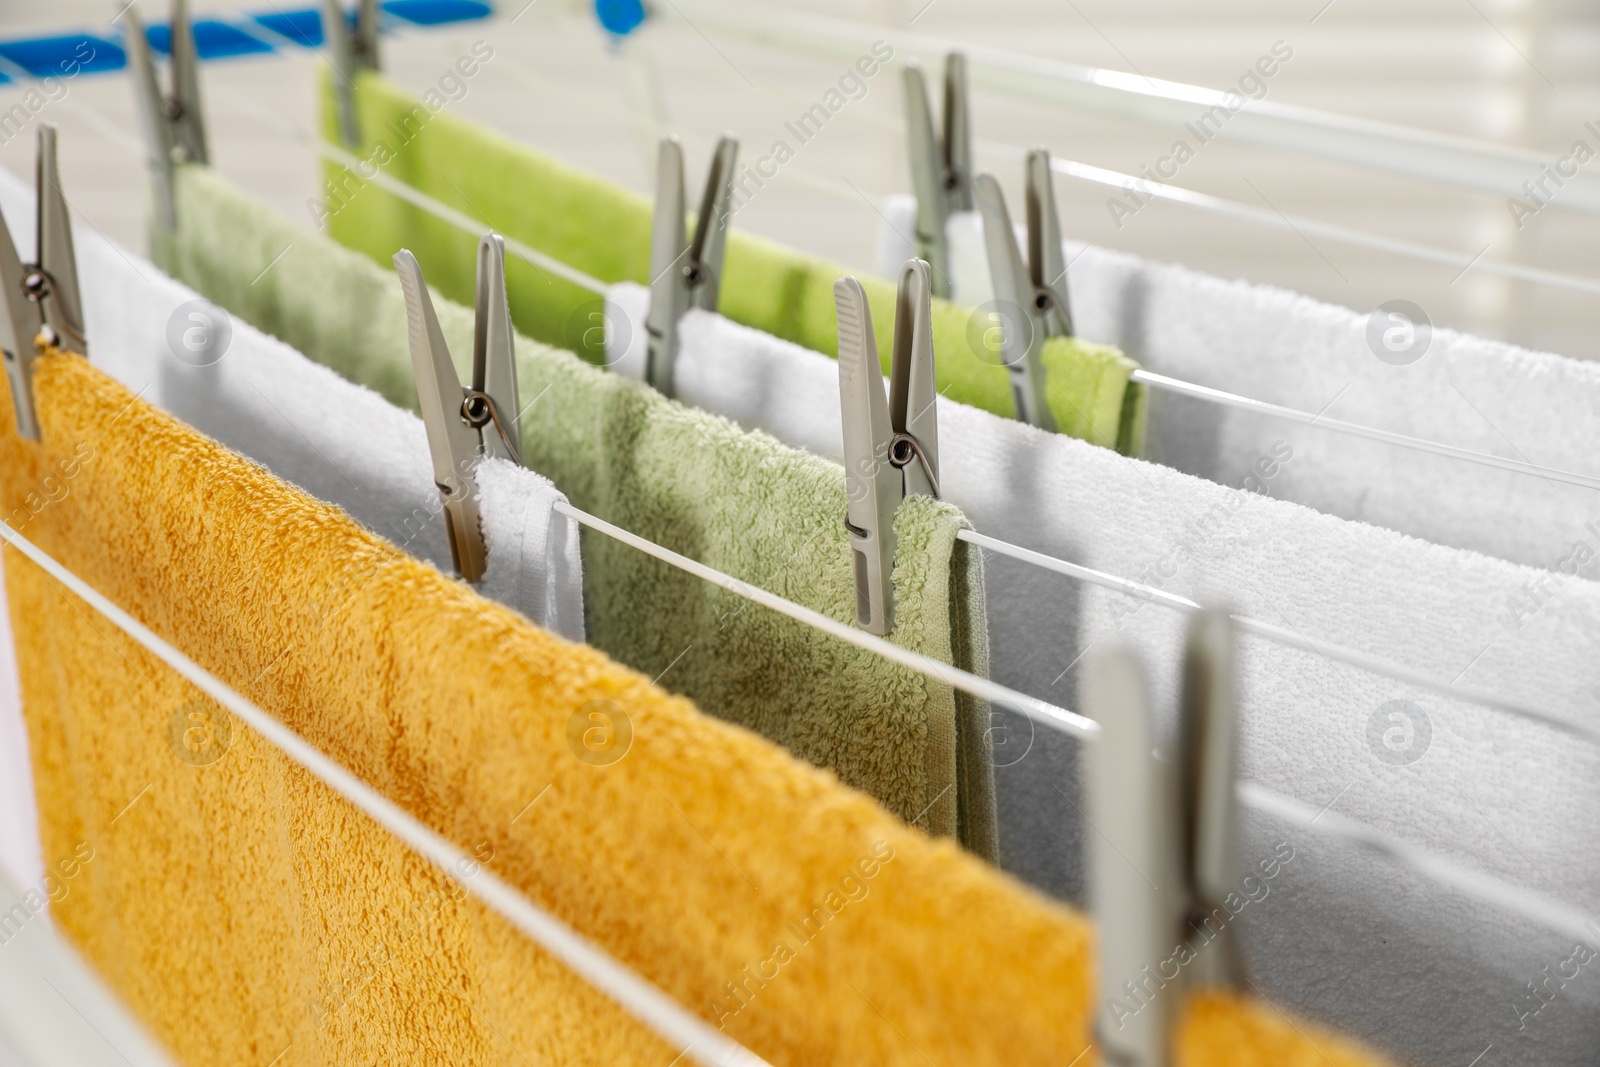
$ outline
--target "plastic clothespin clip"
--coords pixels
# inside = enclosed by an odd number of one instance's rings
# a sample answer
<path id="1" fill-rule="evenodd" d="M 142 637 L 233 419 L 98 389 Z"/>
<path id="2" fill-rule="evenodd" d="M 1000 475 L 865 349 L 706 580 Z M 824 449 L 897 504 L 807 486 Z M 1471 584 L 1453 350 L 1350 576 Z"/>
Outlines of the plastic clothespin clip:
<path id="1" fill-rule="evenodd" d="M 856 277 L 844 276 L 834 286 L 837 311 L 840 391 L 847 498 L 846 526 L 852 539 L 858 627 L 883 636 L 893 629 L 892 568 L 895 548 L 894 515 L 903 498 L 912 494 L 939 496 L 935 367 L 931 325 L 929 264 L 916 258 L 906 263 L 899 284 L 888 399 L 884 395 L 883 376 L 866 296 Z"/>
<path id="2" fill-rule="evenodd" d="M 904 71 L 909 162 L 917 201 L 916 238 L 920 256 L 934 268 L 934 296 L 949 297 L 951 271 L 946 224 L 951 214 L 974 209 L 971 140 L 965 56 L 955 51 L 946 56 L 941 136 L 935 132 L 926 81 L 919 63 L 907 62 Z"/>
<path id="3" fill-rule="evenodd" d="M 716 311 L 731 211 L 735 165 L 739 144 L 735 138 L 725 135 L 719 141 L 708 172 L 692 241 L 687 236 L 683 150 L 675 137 L 662 138 L 659 151 L 651 249 L 650 307 L 646 319 L 648 338 L 646 381 L 665 396 L 674 396 L 674 369 L 677 352 L 678 321 L 691 308 Z"/>
<path id="4" fill-rule="evenodd" d="M 379 10 L 377 0 L 358 0 L 354 25 L 347 19 L 342 0 L 325 0 L 323 22 L 333 68 L 336 105 L 341 137 L 347 147 L 357 148 L 361 143 L 354 91 L 354 82 L 361 71 L 380 70 L 379 43 Z"/>
<path id="5" fill-rule="evenodd" d="M 1001 321 L 1001 358 L 1011 374 L 1017 418 L 1043 429 L 1055 431 L 1055 422 L 1045 398 L 1045 373 L 1040 352 L 1049 337 L 1073 335 L 1060 224 L 1053 193 L 1050 158 L 1048 150 L 1040 148 L 1029 151 L 1026 162 L 1026 211 L 1028 258 L 1024 262 L 999 184 L 990 173 L 979 174 L 975 181 L 975 199 L 982 216 L 988 261 Z"/>
<path id="6" fill-rule="evenodd" d="M 35 358 L 52 348 L 87 356 L 81 297 L 69 211 L 60 183 L 56 126 L 46 123 L 39 129 L 36 186 L 36 260 L 24 264 L 2 215 L 0 226 L 0 342 L 13 399 L 19 436 L 32 441 L 40 438 L 32 385 Z"/>
<path id="7" fill-rule="evenodd" d="M 185 0 L 173 0 L 170 21 L 170 62 L 171 94 L 163 94 L 146 32 L 134 3 L 126 11 L 125 45 L 133 75 L 145 137 L 157 220 L 161 229 L 171 233 L 176 227 L 174 171 L 177 164 L 210 162 L 200 97 L 197 48 Z"/>
<path id="8" fill-rule="evenodd" d="M 486 551 L 477 504 L 476 465 L 486 457 L 504 458 L 520 464 L 519 403 L 515 373 L 513 335 L 506 292 L 503 239 L 493 232 L 481 238 L 478 249 L 473 375 L 471 388 L 462 388 L 419 264 L 412 253 L 404 248 L 393 257 L 406 302 L 410 350 L 437 486 L 441 494 L 453 560 L 460 577 L 475 584 L 486 568 Z"/>
<path id="9" fill-rule="evenodd" d="M 1234 636 L 1227 613 L 1208 609 L 1191 622 L 1185 656 L 1180 759 L 1175 767 L 1157 759 L 1154 722 L 1139 656 L 1122 648 L 1093 660 L 1088 676 L 1087 707 L 1100 726 L 1089 767 L 1089 812 L 1098 832 L 1091 840 L 1091 899 L 1098 928 L 1100 985 L 1095 1033 L 1104 1062 L 1117 1067 L 1170 1067 L 1175 1023 L 1187 990 L 1200 986 L 1238 986 L 1243 975 L 1226 898 L 1240 891 L 1237 834 Z"/>

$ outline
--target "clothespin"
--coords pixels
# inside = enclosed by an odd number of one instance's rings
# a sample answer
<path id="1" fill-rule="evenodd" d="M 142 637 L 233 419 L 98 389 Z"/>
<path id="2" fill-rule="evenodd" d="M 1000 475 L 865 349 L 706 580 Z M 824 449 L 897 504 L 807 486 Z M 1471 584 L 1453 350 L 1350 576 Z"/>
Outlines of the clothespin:
<path id="1" fill-rule="evenodd" d="M 840 390 L 847 496 L 847 524 L 854 553 L 858 627 L 884 636 L 893 628 L 892 568 L 895 548 L 894 515 L 901 501 L 910 494 L 939 496 L 935 368 L 931 325 L 929 264 L 917 258 L 906 263 L 899 284 L 888 399 L 884 394 L 882 370 L 865 293 L 853 275 L 836 281 Z"/>
<path id="2" fill-rule="evenodd" d="M 482 237 L 478 249 L 475 330 L 472 387 L 463 389 L 443 335 L 419 264 L 412 253 L 404 248 L 393 257 L 406 302 L 410 350 L 436 481 L 442 497 L 453 560 L 460 577 L 475 584 L 486 568 L 486 549 L 479 518 L 475 469 L 482 458 L 504 458 L 520 464 L 519 408 L 514 359 L 514 343 L 506 292 L 503 239 L 493 232 Z"/>
<path id="3" fill-rule="evenodd" d="M 972 155 L 965 56 L 954 51 L 946 57 L 941 135 L 935 131 L 926 82 L 920 65 L 911 60 L 904 69 L 909 160 L 917 202 L 916 236 L 919 253 L 934 269 L 934 296 L 949 297 L 951 270 L 946 232 L 948 217 L 956 212 L 973 210 Z"/>
<path id="4" fill-rule="evenodd" d="M 157 219 L 160 228 L 169 232 L 175 229 L 174 170 L 181 163 L 209 163 L 209 157 L 200 96 L 197 49 L 188 14 L 186 0 L 173 0 L 170 23 L 170 62 L 171 94 L 163 94 L 146 32 L 134 3 L 126 9 L 127 28 L 124 42 L 133 74 L 145 138 Z"/>
<path id="5" fill-rule="evenodd" d="M 357 0 L 354 28 L 347 19 L 342 0 L 326 0 L 324 7 L 325 38 L 330 50 L 330 58 L 334 71 L 334 87 L 341 137 L 347 147 L 358 148 L 361 143 L 354 93 L 354 83 L 359 72 L 380 70 L 379 45 L 379 10 L 377 0 Z"/>
<path id="6" fill-rule="evenodd" d="M 0 217 L 0 345 L 10 383 L 19 436 L 29 440 L 39 440 L 39 428 L 32 386 L 34 360 L 50 348 L 87 356 L 79 283 L 69 211 L 60 183 L 56 126 L 46 123 L 39 129 L 36 186 L 36 257 L 33 263 L 23 263 L 4 218 Z"/>
<path id="7" fill-rule="evenodd" d="M 1148 692 L 1138 655 L 1119 649 L 1091 661 L 1085 705 L 1101 728 L 1090 757 L 1088 808 L 1097 832 L 1091 840 L 1091 898 L 1098 928 L 1100 989 L 1097 999 L 1096 1036 L 1104 1062 L 1119 1067 L 1170 1067 L 1174 1026 L 1186 992 L 1196 987 L 1239 985 L 1242 975 L 1227 897 L 1241 892 L 1237 837 L 1234 637 L 1227 613 L 1208 609 L 1190 623 L 1185 659 L 1179 760 L 1159 760 Z"/>
<path id="8" fill-rule="evenodd" d="M 1028 259 L 1024 262 L 998 181 L 986 172 L 975 179 L 975 199 L 982 216 L 986 247 L 995 296 L 1001 314 L 1002 359 L 1011 374 L 1018 419 L 1052 432 L 1056 425 L 1045 399 L 1045 372 L 1040 353 L 1048 337 L 1073 335 L 1060 226 L 1054 198 L 1049 152 L 1042 148 L 1029 151 L 1026 163 L 1026 211 Z"/>
<path id="9" fill-rule="evenodd" d="M 646 321 L 648 340 L 646 381 L 666 396 L 675 396 L 673 374 L 677 351 L 678 322 L 690 308 L 716 311 L 724 261 L 738 141 L 725 134 L 718 142 L 706 180 L 692 242 L 687 235 L 684 166 L 681 146 L 675 137 L 666 137 L 660 143 L 651 250 L 651 299 Z"/>

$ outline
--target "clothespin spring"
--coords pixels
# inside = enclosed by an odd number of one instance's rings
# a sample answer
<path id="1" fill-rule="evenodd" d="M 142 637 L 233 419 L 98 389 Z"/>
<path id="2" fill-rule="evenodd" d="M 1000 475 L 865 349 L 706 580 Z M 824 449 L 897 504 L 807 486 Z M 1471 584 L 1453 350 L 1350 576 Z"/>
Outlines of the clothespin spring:
<path id="1" fill-rule="evenodd" d="M 492 423 L 500 439 L 515 462 L 521 464 L 520 444 L 514 432 L 508 431 L 506 422 L 502 420 L 498 406 L 491 395 L 480 390 L 465 388 L 461 408 L 461 416 L 468 425 L 478 430 Z"/>
<path id="2" fill-rule="evenodd" d="M 911 433 L 901 432 L 895 434 L 890 440 L 888 448 L 888 459 L 891 465 L 898 469 L 904 469 L 914 460 L 919 462 L 936 498 L 940 495 L 939 485 L 934 466 L 919 440 Z"/>

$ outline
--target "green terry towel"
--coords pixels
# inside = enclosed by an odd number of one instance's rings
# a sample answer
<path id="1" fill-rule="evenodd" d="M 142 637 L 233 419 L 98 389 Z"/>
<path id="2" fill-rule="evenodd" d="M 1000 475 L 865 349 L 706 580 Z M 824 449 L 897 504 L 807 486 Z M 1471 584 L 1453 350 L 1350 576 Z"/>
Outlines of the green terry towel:
<path id="1" fill-rule="evenodd" d="M 444 110 L 437 111 L 376 74 L 360 76 L 355 93 L 365 143 L 357 157 L 434 198 L 603 282 L 647 282 L 652 208 L 646 198 L 557 161 Z M 734 225 L 729 236 L 718 310 L 732 320 L 836 357 L 838 340 L 832 284 L 849 270 L 744 233 Z M 402 244 L 417 253 L 437 290 L 464 304 L 473 301 L 477 234 L 464 232 L 330 161 L 323 194 L 312 212 L 337 240 L 385 264 Z M 1144 389 L 1128 377 L 1138 365 L 1114 347 L 1055 337 L 1044 347 L 1048 401 L 1061 432 L 1133 455 L 1143 446 Z M 999 361 L 988 316 L 936 299 L 932 311 L 939 390 L 950 398 L 1008 417 L 1015 413 L 1009 375 Z M 531 338 L 596 356 L 599 346 L 584 341 L 604 306 L 599 296 L 510 256 L 506 269 L 513 320 Z M 891 356 L 896 290 L 891 282 L 863 276 L 886 373 Z M 325 128 L 333 141 L 337 124 L 329 78 L 325 80 Z"/>
<path id="2" fill-rule="evenodd" d="M 600 534 L 583 530 L 586 620 L 592 644 L 722 718 L 751 728 L 880 800 L 892 811 L 936 834 L 955 835 L 972 851 L 993 861 L 997 851 L 987 706 L 935 681 L 765 609 Z M 842 468 L 712 415 L 687 409 L 644 386 L 590 366 L 569 352 L 517 338 L 523 453 L 528 465 L 553 480 L 577 506 L 650 540 L 841 621 L 853 620 L 855 600 Z M 405 407 L 416 408 L 402 294 L 395 273 L 316 234 L 299 230 L 204 167 L 188 166 L 178 172 L 179 230 L 151 241 L 161 266 L 233 313 Z M 988 669 L 982 575 L 976 552 L 956 537 L 968 525 L 955 507 L 924 497 L 911 497 L 896 513 L 896 643 L 982 675 Z M 439 319 L 465 375 L 472 347 L 473 312 L 435 294 Z M 425 250 L 419 259 L 431 281 L 434 264 Z"/>

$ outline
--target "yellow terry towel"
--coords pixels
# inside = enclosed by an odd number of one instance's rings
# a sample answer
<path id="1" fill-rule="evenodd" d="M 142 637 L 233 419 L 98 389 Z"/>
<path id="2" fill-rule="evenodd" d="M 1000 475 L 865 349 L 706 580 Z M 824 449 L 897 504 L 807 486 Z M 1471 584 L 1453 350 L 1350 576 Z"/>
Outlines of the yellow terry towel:
<path id="1" fill-rule="evenodd" d="M 26 535 L 142 621 L 621 960 L 776 1064 L 1087 1064 L 1090 927 L 961 851 L 909 828 L 873 802 L 747 731 L 706 716 L 596 652 L 539 630 L 142 402 L 80 358 L 50 355 L 37 366 L 41 444 L 16 439 L 9 400 L 0 401 L 0 474 L 7 510 L 52 484 Z M 10 548 L 5 563 L 48 860 L 90 852 L 54 909 L 55 919 L 162 1041 L 195 1067 L 402 1064 L 672 1064 L 676 1055 L 622 1012 L 78 602 Z M 1379 1061 L 1247 1003 L 1207 997 L 1187 1013 L 1183 1064 L 1359 1065 Z"/>

